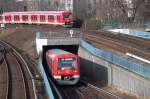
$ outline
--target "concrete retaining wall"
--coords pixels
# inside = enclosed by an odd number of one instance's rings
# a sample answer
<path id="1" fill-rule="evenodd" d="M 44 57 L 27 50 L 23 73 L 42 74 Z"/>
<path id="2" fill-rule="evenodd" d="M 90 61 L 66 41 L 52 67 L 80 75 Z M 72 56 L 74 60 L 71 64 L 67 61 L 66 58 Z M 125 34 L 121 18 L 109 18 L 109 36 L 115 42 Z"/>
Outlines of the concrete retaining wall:
<path id="1" fill-rule="evenodd" d="M 56 39 L 48 39 L 48 41 L 47 41 L 49 45 L 78 45 L 80 40 L 80 38 L 64 38 L 60 39 L 62 38 L 58 38 Z"/>
<path id="2" fill-rule="evenodd" d="M 106 84 L 110 84 L 112 83 L 111 80 L 111 67 L 109 63 L 91 54 L 83 48 L 81 47 L 79 47 L 78 55 L 79 53 L 81 60 L 80 58 L 81 64 L 81 80 L 82 78 L 87 80 L 93 83 L 100 83 L 106 85 Z"/>
<path id="3" fill-rule="evenodd" d="M 135 94 L 139 96 L 140 98 L 141 99 L 150 99 L 150 81 L 147 80 L 132 73 L 119 67 L 118 67 L 111 65 L 113 66 L 112 71 L 113 71 L 112 74 L 112 84 L 118 87 L 119 87 L 120 91 L 121 90 L 123 89 L 125 92 Z"/>
<path id="4" fill-rule="evenodd" d="M 81 78 L 84 79 L 88 80 L 90 82 L 99 86 L 101 86 L 101 84 L 104 84 L 113 85 L 117 87 L 121 90 L 125 92 L 134 94 L 140 96 L 140 98 L 149 99 L 150 99 L 150 81 L 143 78 L 133 73 L 126 70 L 127 69 L 122 68 L 104 60 L 101 58 L 97 57 L 93 55 L 85 49 L 81 47 L 79 47 L 78 55 L 79 54 L 81 58 Z"/>

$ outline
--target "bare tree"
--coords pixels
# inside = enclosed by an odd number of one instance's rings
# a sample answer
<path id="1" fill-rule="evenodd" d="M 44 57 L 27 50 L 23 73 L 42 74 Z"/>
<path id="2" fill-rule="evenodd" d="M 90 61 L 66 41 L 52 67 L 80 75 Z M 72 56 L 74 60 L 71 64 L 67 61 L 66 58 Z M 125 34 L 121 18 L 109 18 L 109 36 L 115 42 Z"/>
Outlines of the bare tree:
<path id="1" fill-rule="evenodd" d="M 137 12 L 141 4 L 144 3 L 144 0 L 114 0 L 118 6 L 118 7 L 122 12 L 125 16 L 126 17 L 128 18 L 130 22 L 133 22 L 137 14 Z"/>

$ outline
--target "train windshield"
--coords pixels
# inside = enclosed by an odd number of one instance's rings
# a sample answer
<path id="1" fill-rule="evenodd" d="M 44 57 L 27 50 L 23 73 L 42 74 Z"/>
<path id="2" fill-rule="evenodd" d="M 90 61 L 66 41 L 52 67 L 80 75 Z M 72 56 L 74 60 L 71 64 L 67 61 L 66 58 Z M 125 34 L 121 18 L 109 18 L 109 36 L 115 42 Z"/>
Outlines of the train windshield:
<path id="1" fill-rule="evenodd" d="M 60 58 L 58 59 L 59 63 L 58 69 L 61 69 L 59 70 L 67 68 L 76 69 L 76 59 L 74 58 Z"/>
<path id="2" fill-rule="evenodd" d="M 64 18 L 72 18 L 72 14 L 64 14 Z"/>

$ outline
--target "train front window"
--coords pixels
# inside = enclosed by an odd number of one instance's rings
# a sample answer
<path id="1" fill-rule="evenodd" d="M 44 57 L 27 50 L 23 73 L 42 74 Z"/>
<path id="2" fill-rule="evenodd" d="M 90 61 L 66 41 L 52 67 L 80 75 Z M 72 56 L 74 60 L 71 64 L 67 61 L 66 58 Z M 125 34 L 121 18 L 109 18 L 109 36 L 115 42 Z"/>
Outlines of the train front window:
<path id="1" fill-rule="evenodd" d="M 74 58 L 59 58 L 58 61 L 59 62 L 58 69 L 61 70 L 67 68 L 76 69 L 76 59 Z"/>
<path id="2" fill-rule="evenodd" d="M 67 18 L 72 18 L 72 15 L 70 14 L 64 14 L 64 19 Z"/>

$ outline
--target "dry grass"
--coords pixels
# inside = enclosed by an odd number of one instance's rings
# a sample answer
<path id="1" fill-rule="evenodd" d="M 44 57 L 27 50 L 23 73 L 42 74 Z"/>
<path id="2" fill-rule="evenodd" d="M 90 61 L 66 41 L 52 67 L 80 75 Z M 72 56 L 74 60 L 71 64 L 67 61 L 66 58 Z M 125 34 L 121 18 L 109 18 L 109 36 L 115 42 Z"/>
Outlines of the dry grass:
<path id="1" fill-rule="evenodd" d="M 14 28 L 9 28 L 11 29 L 8 28 L 0 30 L 0 39 L 5 38 L 5 37 L 10 35 L 14 32 L 15 32 L 16 29 Z"/>

